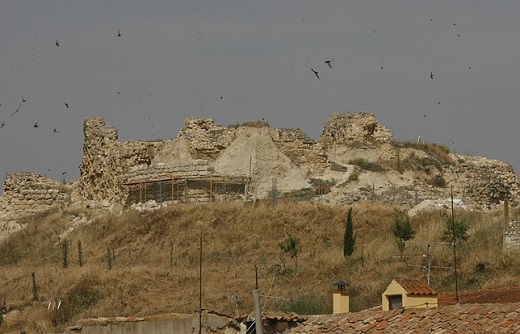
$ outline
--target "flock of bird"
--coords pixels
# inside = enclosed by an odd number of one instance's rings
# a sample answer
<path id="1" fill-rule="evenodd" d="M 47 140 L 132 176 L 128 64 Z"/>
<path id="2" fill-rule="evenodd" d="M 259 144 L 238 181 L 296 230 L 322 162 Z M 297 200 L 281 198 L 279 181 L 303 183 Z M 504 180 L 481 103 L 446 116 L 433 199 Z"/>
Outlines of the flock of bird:
<path id="1" fill-rule="evenodd" d="M 11 113 L 10 112 L 10 116 L 13 116 L 21 111 L 22 106 L 26 101 L 27 103 L 27 99 L 22 96 L 20 101 L 16 109 L 16 110 Z M 6 124 L 5 120 L 2 120 L 0 124 L 0 129 L 5 128 Z M 59 40 L 55 40 L 55 45 L 56 47 L 60 47 L 61 45 Z M 35 122 L 33 126 L 35 128 L 39 128 L 40 126 L 39 122 Z M 70 104 L 68 102 L 64 102 L 65 107 L 68 109 L 70 108 Z M 57 128 L 53 128 L 53 133 L 59 133 L 59 131 Z M 117 35 L 119 37 L 123 36 L 118 28 Z"/>
<path id="2" fill-rule="evenodd" d="M 331 62 L 336 59 L 334 58 L 331 59 L 333 60 L 328 60 L 324 61 L 325 65 L 326 63 L 327 65 L 331 70 L 332 68 Z M 316 79 L 320 79 L 319 72 L 315 70 L 312 67 L 311 70 L 315 75 L 318 78 Z"/>

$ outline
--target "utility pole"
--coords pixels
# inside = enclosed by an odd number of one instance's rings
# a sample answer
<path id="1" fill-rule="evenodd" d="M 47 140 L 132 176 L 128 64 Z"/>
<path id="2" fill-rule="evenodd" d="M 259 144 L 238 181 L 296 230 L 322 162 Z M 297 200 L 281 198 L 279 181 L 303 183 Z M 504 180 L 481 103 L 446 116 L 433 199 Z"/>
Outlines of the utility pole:
<path id="1" fill-rule="evenodd" d="M 273 209 L 276 209 L 277 190 L 277 178 L 273 177 L 272 180 L 272 193 L 273 205 L 272 203 Z"/>
<path id="2" fill-rule="evenodd" d="M 257 289 L 253 291 L 254 308 L 255 314 L 255 322 L 256 334 L 263 334 L 262 320 L 261 318 L 260 299 L 259 290 Z"/>
<path id="3" fill-rule="evenodd" d="M 454 207 L 453 190 L 453 186 L 450 187 L 451 205 L 451 220 L 452 224 L 453 244 L 453 250 L 454 264 L 455 286 L 456 302 L 459 303 L 458 286 L 457 264 L 456 249 L 456 233 L 455 229 L 454 212 Z"/>
<path id="4" fill-rule="evenodd" d="M 509 209 L 508 200 L 507 196 L 504 200 L 504 215 L 503 234 L 503 250 L 507 249 L 506 248 L 506 235 L 507 229 L 509 222 Z"/>
<path id="5" fill-rule="evenodd" d="M 430 283 L 430 276 L 431 264 L 430 247 L 430 243 L 428 243 L 427 248 L 427 280 L 428 286 Z"/>
<path id="6" fill-rule="evenodd" d="M 197 333 L 201 334 L 202 330 L 202 253 L 202 227 L 201 229 L 200 238 L 200 242 L 199 249 L 200 247 L 199 262 L 199 332 Z"/>
<path id="7" fill-rule="evenodd" d="M 255 265 L 255 288 L 257 291 L 259 287 L 258 286 L 258 265 Z"/>

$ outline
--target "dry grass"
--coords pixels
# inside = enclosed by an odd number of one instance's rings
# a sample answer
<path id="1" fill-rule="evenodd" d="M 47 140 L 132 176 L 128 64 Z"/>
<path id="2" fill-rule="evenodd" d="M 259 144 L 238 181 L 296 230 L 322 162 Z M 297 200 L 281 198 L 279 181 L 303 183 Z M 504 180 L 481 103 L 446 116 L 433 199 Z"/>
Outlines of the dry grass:
<path id="1" fill-rule="evenodd" d="M 425 277 L 424 269 L 411 265 L 425 264 L 421 257 L 400 258 L 392 233 L 396 208 L 372 203 L 361 203 L 353 208 L 353 221 L 356 238 L 356 247 L 353 256 L 345 259 L 343 255 L 343 240 L 347 207 L 316 206 L 309 203 L 282 200 L 274 210 L 269 202 L 262 202 L 255 207 L 217 204 L 177 206 L 150 213 L 127 212 L 120 216 L 97 216 L 88 224 L 80 225 L 67 238 L 70 242 L 69 268 L 63 269 L 63 256 L 57 237 L 69 227 L 72 212 L 53 212 L 28 219 L 26 229 L 15 234 L 0 246 L 0 297 L 4 297 L 10 312 L 5 318 L 1 329 L 3 333 L 17 333 L 23 326 L 30 332 L 52 332 L 57 318 L 57 329 L 61 331 L 83 317 L 147 315 L 171 312 L 192 313 L 198 309 L 199 293 L 199 242 L 202 234 L 203 252 L 203 306 L 230 314 L 252 312 L 251 292 L 255 287 L 255 266 L 258 267 L 258 285 L 263 294 L 281 297 L 291 297 L 291 301 L 263 298 L 266 309 L 293 311 L 302 314 L 331 312 L 332 283 L 341 279 L 350 283 L 351 307 L 354 311 L 381 304 L 381 294 L 394 277 Z M 501 217 L 497 214 L 465 213 L 465 218 L 470 222 L 469 239 L 459 250 L 459 284 L 461 289 L 509 285 L 520 277 L 520 259 L 501 251 Z M 412 218 L 412 225 L 417 231 L 416 238 L 406 243 L 405 254 L 425 254 L 428 242 L 431 246 L 432 265 L 452 267 L 452 248 L 438 243 L 445 222 L 439 212 L 424 212 Z M 453 271 L 449 269 L 432 269 L 431 281 L 437 291 L 453 290 Z M 290 236 L 297 238 L 302 246 L 297 263 L 286 254 L 281 253 L 279 244 Z M 56 298 L 63 300 L 60 312 L 47 310 L 48 303 Z M 31 272 L 36 275 L 39 302 L 33 302 Z M 84 267 L 78 267 L 77 240 L 82 242 Z M 108 249 L 113 249 L 115 257 L 112 269 L 107 269 Z M 95 211 L 73 213 L 96 216 Z"/>

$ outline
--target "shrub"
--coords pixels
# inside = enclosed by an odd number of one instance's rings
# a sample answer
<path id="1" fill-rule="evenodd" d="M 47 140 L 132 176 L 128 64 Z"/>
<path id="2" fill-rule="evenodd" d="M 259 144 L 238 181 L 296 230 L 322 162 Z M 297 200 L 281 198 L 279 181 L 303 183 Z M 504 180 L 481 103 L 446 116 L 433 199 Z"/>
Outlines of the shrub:
<path id="1" fill-rule="evenodd" d="M 267 121 L 263 120 L 256 120 L 252 121 L 248 121 L 244 122 L 241 124 L 234 124 L 227 126 L 230 128 L 237 128 L 241 126 L 250 127 L 260 128 L 265 127 L 269 127 L 269 123 Z"/>
<path id="2" fill-rule="evenodd" d="M 310 200 L 314 197 L 316 193 L 315 189 L 308 187 L 310 188 L 303 188 L 298 190 L 294 190 L 289 192 L 283 193 L 283 197 L 291 198 L 296 200 L 299 201 L 306 201 Z"/>
<path id="3" fill-rule="evenodd" d="M 358 159 L 353 159 L 348 161 L 348 164 L 355 165 L 359 167 L 363 170 L 365 170 L 375 172 L 380 172 L 385 170 L 381 165 L 370 162 L 362 158 L 356 158 Z"/>
<path id="4" fill-rule="evenodd" d="M 290 256 L 295 262 L 295 266 L 297 267 L 298 263 L 298 261 L 297 263 L 298 257 L 301 252 L 301 248 L 300 241 L 299 239 L 291 235 L 289 235 L 283 242 L 279 244 L 279 246 L 283 254 L 288 253 Z"/>
<path id="5" fill-rule="evenodd" d="M 435 176 L 431 178 L 426 181 L 427 183 L 428 184 L 438 188 L 442 188 L 446 187 L 446 182 L 442 175 L 438 174 L 440 175 L 435 175 Z"/>
<path id="6" fill-rule="evenodd" d="M 62 304 L 64 306 L 62 316 L 61 322 L 65 322 L 69 320 L 93 306 L 100 300 L 102 296 L 100 291 L 95 287 L 97 282 L 94 278 L 84 277 L 67 293 Z"/>
<path id="7" fill-rule="evenodd" d="M 359 173 L 356 171 L 354 171 L 349 175 L 348 180 L 349 181 L 358 181 L 359 179 Z"/>

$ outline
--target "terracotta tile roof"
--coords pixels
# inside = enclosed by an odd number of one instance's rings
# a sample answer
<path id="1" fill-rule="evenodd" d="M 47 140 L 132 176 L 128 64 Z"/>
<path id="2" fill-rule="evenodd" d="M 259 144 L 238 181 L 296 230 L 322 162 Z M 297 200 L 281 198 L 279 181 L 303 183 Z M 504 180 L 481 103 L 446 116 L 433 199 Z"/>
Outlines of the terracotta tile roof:
<path id="1" fill-rule="evenodd" d="M 520 287 L 510 287 L 508 288 L 503 288 L 485 289 L 475 290 L 459 291 L 459 304 L 483 304 L 506 303 L 520 303 Z M 458 302 L 456 302 L 455 292 L 443 292 L 438 295 L 438 302 L 440 307 L 450 305 L 454 305 Z"/>
<path id="2" fill-rule="evenodd" d="M 401 285 L 408 295 L 437 295 L 437 292 L 429 285 L 425 279 L 412 279 L 396 278 L 395 281 Z"/>
<path id="3" fill-rule="evenodd" d="M 306 320 L 308 318 L 305 316 L 299 315 L 295 313 L 269 311 L 262 314 L 262 319 L 267 320 L 272 320 L 288 322 L 301 322 Z M 246 314 L 238 315 L 235 320 L 243 322 L 254 321 L 254 314 L 250 313 L 251 314 Z"/>
<path id="4" fill-rule="evenodd" d="M 264 312 L 266 313 L 262 314 L 262 318 L 266 320 L 273 320 L 289 322 L 300 322 L 304 321 L 308 318 L 294 313 L 274 312 Z"/>
<path id="5" fill-rule="evenodd" d="M 441 308 L 417 309 L 401 309 L 390 311 L 361 311 L 363 312 L 311 316 L 304 322 L 286 332 L 294 334 L 299 333 L 311 334 L 332 333 L 364 333 L 368 334 L 373 333 L 516 333 L 520 332 L 520 303 L 510 304 L 460 305 Z"/>

